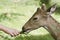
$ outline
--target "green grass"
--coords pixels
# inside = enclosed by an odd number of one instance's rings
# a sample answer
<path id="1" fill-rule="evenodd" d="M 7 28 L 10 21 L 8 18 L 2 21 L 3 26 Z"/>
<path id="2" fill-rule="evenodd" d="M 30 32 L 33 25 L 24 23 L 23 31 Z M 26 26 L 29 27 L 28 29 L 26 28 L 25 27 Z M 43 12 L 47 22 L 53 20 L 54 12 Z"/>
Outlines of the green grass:
<path id="1" fill-rule="evenodd" d="M 26 0 L 15 3 L 11 0 L 0 0 L 0 15 L 1 15 L 7 12 L 8 13 L 10 14 L 6 16 L 8 17 L 0 17 L 1 18 L 0 21 L 1 19 L 0 24 L 1 24 L 7 27 L 14 28 L 20 31 L 21 31 L 22 26 L 29 20 L 36 10 L 37 7 L 39 7 L 39 3 L 37 3 L 41 1 L 34 0 L 36 1 L 32 0 Z M 33 31 L 26 35 L 22 34 L 21 34 L 16 37 L 12 37 L 9 35 L 1 31 L 0 34 L 1 35 L 4 37 L 2 37 L 0 36 L 0 40 L 54 40 L 47 30 L 43 29 L 45 28 L 40 28 L 38 29 Z M 57 15 L 53 14 L 52 16 L 58 21 L 60 22 L 60 15 Z M 52 0 L 52 2 L 53 2 L 53 1 Z M 11 15 L 13 16 L 10 16 Z"/>

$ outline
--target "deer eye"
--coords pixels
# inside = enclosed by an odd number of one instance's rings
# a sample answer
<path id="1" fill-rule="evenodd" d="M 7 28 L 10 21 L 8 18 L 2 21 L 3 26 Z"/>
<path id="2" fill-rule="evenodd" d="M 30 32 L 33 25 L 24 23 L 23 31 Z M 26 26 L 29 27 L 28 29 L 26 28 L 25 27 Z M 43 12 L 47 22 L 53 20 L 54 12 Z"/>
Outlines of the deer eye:
<path id="1" fill-rule="evenodd" d="M 38 20 L 37 16 L 36 18 L 33 18 L 33 21 L 37 21 Z"/>
<path id="2" fill-rule="evenodd" d="M 37 20 L 37 18 L 33 18 L 33 20 Z"/>

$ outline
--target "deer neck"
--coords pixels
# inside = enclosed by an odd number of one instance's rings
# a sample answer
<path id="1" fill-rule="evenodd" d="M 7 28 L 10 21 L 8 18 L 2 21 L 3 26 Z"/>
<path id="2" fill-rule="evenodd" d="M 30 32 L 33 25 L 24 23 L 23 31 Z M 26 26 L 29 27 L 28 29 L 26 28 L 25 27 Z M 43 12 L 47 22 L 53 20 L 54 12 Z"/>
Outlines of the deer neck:
<path id="1" fill-rule="evenodd" d="M 59 33 L 60 35 L 60 25 L 52 16 L 49 16 L 48 20 L 47 18 L 47 26 L 44 28 L 47 29 L 56 40 L 57 37 Z M 48 28 L 46 28 L 46 27 L 47 27 Z"/>

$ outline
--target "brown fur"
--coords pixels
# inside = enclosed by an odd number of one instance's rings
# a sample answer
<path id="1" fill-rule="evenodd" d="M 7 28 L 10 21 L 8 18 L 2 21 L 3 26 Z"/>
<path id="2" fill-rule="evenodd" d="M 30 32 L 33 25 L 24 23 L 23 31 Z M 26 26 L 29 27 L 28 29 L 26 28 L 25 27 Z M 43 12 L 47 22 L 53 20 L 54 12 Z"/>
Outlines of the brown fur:
<path id="1" fill-rule="evenodd" d="M 37 11 L 35 13 L 30 19 L 23 27 L 22 30 L 23 32 L 27 32 L 28 30 L 31 31 L 41 27 L 44 27 L 47 31 L 51 33 L 52 37 L 56 40 L 60 40 L 60 23 L 59 23 L 50 15 L 55 11 L 56 7 L 56 4 L 55 4 L 48 9 L 47 10 L 45 4 L 43 4 L 41 8 L 37 8 Z"/>

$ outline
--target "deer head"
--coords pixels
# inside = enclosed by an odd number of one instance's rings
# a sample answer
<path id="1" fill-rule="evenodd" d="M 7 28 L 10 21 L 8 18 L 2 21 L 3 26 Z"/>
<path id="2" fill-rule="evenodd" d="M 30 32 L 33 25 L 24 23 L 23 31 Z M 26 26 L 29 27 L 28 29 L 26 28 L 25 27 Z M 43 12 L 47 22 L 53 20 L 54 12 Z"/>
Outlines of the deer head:
<path id="1" fill-rule="evenodd" d="M 42 4 L 41 8 L 37 8 L 37 11 L 35 13 L 30 19 L 22 28 L 21 34 L 22 33 L 26 33 L 39 28 L 42 27 L 46 26 L 47 25 L 49 24 L 47 22 L 49 21 L 47 20 L 55 10 L 56 8 L 56 4 L 52 5 L 51 7 L 47 9 L 45 4 Z"/>

